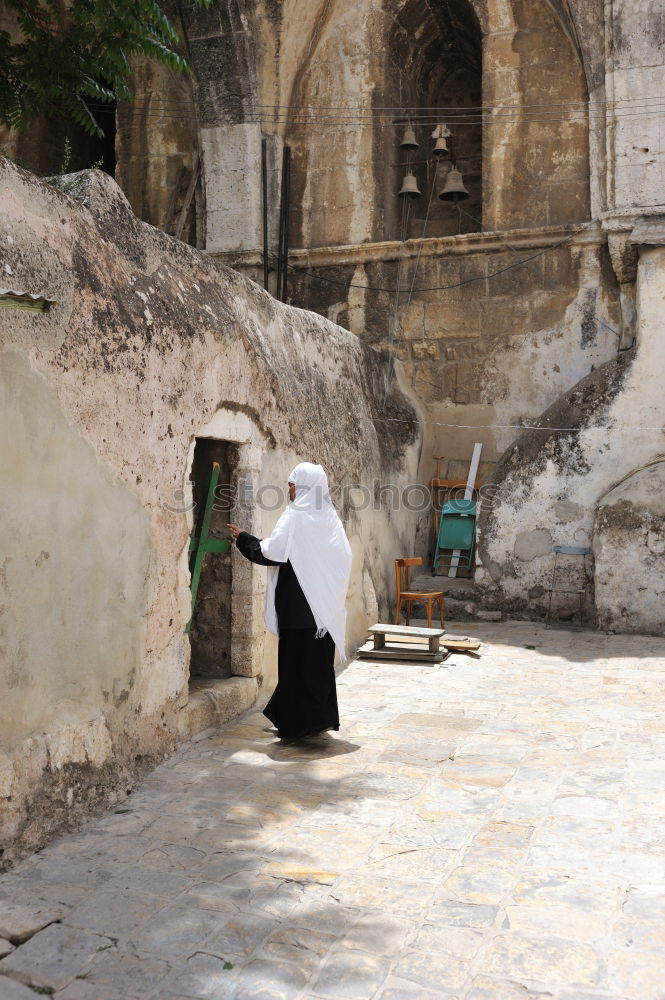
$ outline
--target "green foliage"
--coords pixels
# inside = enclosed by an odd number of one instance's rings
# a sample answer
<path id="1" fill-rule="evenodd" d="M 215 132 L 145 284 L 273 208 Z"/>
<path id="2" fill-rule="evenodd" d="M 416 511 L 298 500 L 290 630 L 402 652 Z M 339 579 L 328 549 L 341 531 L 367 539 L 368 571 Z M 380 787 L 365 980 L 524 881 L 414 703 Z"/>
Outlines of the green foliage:
<path id="1" fill-rule="evenodd" d="M 69 138 L 65 138 L 64 145 L 63 158 L 59 173 L 63 175 L 69 172 L 71 166 L 72 154 L 72 147 Z"/>
<path id="2" fill-rule="evenodd" d="M 7 31 L 0 31 L 0 124 L 19 129 L 26 121 L 42 113 L 64 113 L 91 134 L 104 134 L 87 102 L 107 103 L 130 96 L 130 58 L 137 55 L 152 57 L 180 72 L 188 68 L 176 29 L 155 0 L 71 0 L 66 5 L 60 0 L 4 0 L 3 6 L 13 12 L 22 37 L 13 39 Z M 200 6 L 208 7 L 213 0 L 194 0 Z"/>

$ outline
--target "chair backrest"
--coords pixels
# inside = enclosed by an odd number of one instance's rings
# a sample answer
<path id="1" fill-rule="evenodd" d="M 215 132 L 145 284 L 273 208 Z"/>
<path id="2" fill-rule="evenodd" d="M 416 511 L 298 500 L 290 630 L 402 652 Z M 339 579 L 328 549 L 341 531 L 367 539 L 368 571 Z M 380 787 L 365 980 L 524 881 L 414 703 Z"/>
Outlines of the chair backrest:
<path id="1" fill-rule="evenodd" d="M 444 504 L 443 511 L 444 514 L 474 516 L 476 515 L 477 505 L 476 501 L 471 499 L 455 498 Z"/>
<path id="2" fill-rule="evenodd" d="M 403 591 L 408 591 L 411 586 L 411 567 L 422 565 L 422 557 L 410 557 L 395 560 L 396 584 L 396 598 L 398 602 L 400 595 Z"/>

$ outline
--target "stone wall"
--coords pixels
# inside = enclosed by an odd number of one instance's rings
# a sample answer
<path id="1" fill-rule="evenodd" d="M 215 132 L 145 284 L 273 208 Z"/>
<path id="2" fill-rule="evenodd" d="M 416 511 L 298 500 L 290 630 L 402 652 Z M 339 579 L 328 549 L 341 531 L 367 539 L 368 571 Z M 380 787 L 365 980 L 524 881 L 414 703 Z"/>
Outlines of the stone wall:
<path id="1" fill-rule="evenodd" d="M 2 308 L 2 554 L 2 660 L 0 668 L 0 801 L 6 858 L 41 844 L 52 829 L 76 822 L 96 805 L 109 805 L 128 786 L 140 765 L 164 754 L 199 721 L 188 690 L 190 648 L 183 630 L 190 616 L 188 544 L 192 521 L 190 472 L 197 438 L 216 438 L 234 445 L 237 500 L 232 517 L 257 535 L 269 531 L 281 505 L 258 503 L 261 486 L 281 486 L 296 461 L 313 458 L 326 466 L 334 489 L 354 482 L 373 492 L 374 480 L 383 477 L 402 485 L 415 477 L 420 439 L 418 415 L 401 390 L 394 386 L 381 421 L 381 357 L 351 334 L 321 317 L 279 304 L 251 282 L 136 219 L 115 182 L 98 170 L 57 179 L 58 189 L 1 160 L 3 206 L 0 246 L 5 283 L 57 300 L 46 314 Z M 359 643 L 371 618 L 386 614 L 392 559 L 409 549 L 415 526 L 408 510 L 354 510 L 344 494 L 343 513 L 354 554 L 349 603 L 349 644 Z M 264 572 L 233 552 L 231 605 L 232 639 L 229 686 L 226 710 L 241 711 L 275 680 L 275 643 L 263 627 Z"/>
<path id="2" fill-rule="evenodd" d="M 637 276 L 637 346 L 586 377 L 542 416 L 539 430 L 531 430 L 508 449 L 497 466 L 491 491 L 492 501 L 484 506 L 480 526 L 481 579 L 488 600 L 499 606 L 538 615 L 546 610 L 552 574 L 552 544 L 592 545 L 597 558 L 593 585 L 588 581 L 587 620 L 598 618 L 604 628 L 662 634 L 665 630 L 665 617 L 659 597 L 665 587 L 665 562 L 659 552 L 662 514 L 657 472 L 640 471 L 664 459 L 661 371 L 665 358 L 665 343 L 662 334 L 665 297 L 665 250 L 659 245 L 641 246 Z M 662 241 L 665 230 L 662 219 L 659 233 L 651 238 Z M 629 499 L 629 482 L 634 484 L 634 505 Z M 637 223 L 634 232 L 645 234 Z M 644 582 L 646 592 L 637 591 Z"/>
<path id="3" fill-rule="evenodd" d="M 607 211 L 618 213 L 629 211 L 636 205 L 647 206 L 663 205 L 665 198 L 663 183 L 665 172 L 665 140 L 657 101 L 662 90 L 665 31 L 662 8 L 658 0 L 628 0 L 621 3 L 611 2 L 611 18 L 607 23 L 609 57 L 606 79 L 606 91 L 613 113 L 609 116 L 608 139 Z"/>
<path id="4" fill-rule="evenodd" d="M 617 288 L 600 228 L 574 235 L 590 211 L 589 132 L 585 111 L 591 53 L 565 3 L 460 0 L 444 5 L 423 0 L 387 0 L 379 4 L 360 4 L 347 0 L 275 6 L 258 0 L 237 13 L 231 8 L 190 11 L 184 21 L 191 52 L 196 105 L 201 117 L 207 251 L 223 262 L 260 278 L 260 138 L 267 139 L 269 176 L 268 211 L 270 247 L 276 246 L 280 161 L 284 142 L 293 148 L 289 301 L 327 316 L 403 361 L 407 377 L 428 418 L 420 481 L 433 475 L 433 454 L 445 454 L 450 476 L 464 475 L 475 440 L 484 443 L 483 477 L 518 432 L 589 371 L 612 356 L 622 333 Z M 451 111 L 452 143 L 472 196 L 458 208 L 439 199 L 430 132 L 437 107 Z M 402 218 L 403 203 L 397 196 L 407 159 L 412 161 L 423 195 Z M 398 148 L 403 128 L 398 109 L 411 108 L 420 147 L 410 155 Z M 463 111 L 482 105 L 510 109 L 481 116 Z M 396 312 L 394 290 L 400 268 L 402 293 Z M 398 245 L 402 222 L 412 243 Z"/>
<path id="5" fill-rule="evenodd" d="M 662 633 L 665 619 L 665 573 L 662 568 L 665 548 L 665 457 L 652 465 L 631 475 L 598 502 L 593 531 L 593 549 L 595 564 L 595 603 L 600 627 L 626 632 Z"/>
<path id="6" fill-rule="evenodd" d="M 431 454 L 446 454 L 454 476 L 467 465 L 475 441 L 482 441 L 487 470 L 519 432 L 519 425 L 532 423 L 561 393 L 617 352 L 620 323 L 617 288 L 600 227 L 566 229 L 516 231 L 509 237 L 502 234 L 479 234 L 424 241 L 294 254 L 291 299 L 305 303 L 357 333 L 374 346 L 390 351 L 403 362 L 406 377 L 426 408 L 429 418 L 425 453 L 430 464 L 421 469 L 425 482 L 432 473 Z M 399 266 L 403 291 L 396 317 L 393 285 Z"/>
<path id="7" fill-rule="evenodd" d="M 181 163 L 187 168 L 195 152 L 203 162 L 197 240 L 213 253 L 260 247 L 260 138 L 268 141 L 271 246 L 276 244 L 280 162 L 284 142 L 293 151 L 290 241 L 293 247 L 322 247 L 398 238 L 402 205 L 397 197 L 407 157 L 399 147 L 403 126 L 399 110 L 406 107 L 415 119 L 421 148 L 410 157 L 425 196 L 410 212 L 407 229 L 412 238 L 421 233 L 433 176 L 429 117 L 438 107 L 451 112 L 452 147 L 471 189 L 470 216 L 460 217 L 434 197 L 428 216 L 428 235 L 560 224 L 589 217 L 589 132 L 586 118 L 588 39 L 581 41 L 566 4 L 547 0 L 453 0 L 444 6 L 431 0 L 384 0 L 380 3 L 328 0 L 307 3 L 254 0 L 239 7 L 223 3 L 172 11 L 192 66 L 191 86 L 137 60 L 134 69 L 135 106 L 119 108 L 118 177 L 131 203 L 146 220 L 162 227 L 168 214 L 168 195 L 158 196 Z M 501 114 L 466 113 L 481 106 L 505 106 Z"/>
<path id="8" fill-rule="evenodd" d="M 433 472 L 432 454 L 446 455 L 449 475 L 463 475 L 475 440 L 484 443 L 483 477 L 517 433 L 588 372 L 612 356 L 621 333 L 616 282 L 598 229 L 574 237 L 576 225 L 589 219 L 592 188 L 600 189 L 597 127 L 593 128 L 595 180 L 590 185 L 588 92 L 605 85 L 596 42 L 602 22 L 593 0 L 579 0 L 572 9 L 562 0 L 454 0 L 444 5 L 432 0 L 383 0 L 379 3 L 321 0 L 308 4 L 254 0 L 239 7 L 223 3 L 171 11 L 184 37 L 193 72 L 184 80 L 138 60 L 134 68 L 135 103 L 119 107 L 118 178 L 135 211 L 146 220 L 172 232 L 173 215 L 198 155 L 203 169 L 186 238 L 258 279 L 261 242 L 260 151 L 263 137 L 268 149 L 268 220 L 271 249 L 276 247 L 281 153 L 285 142 L 293 149 L 289 235 L 292 252 L 290 302 L 318 312 L 399 357 L 429 419 L 420 476 L 425 483 Z M 413 155 L 399 149 L 401 107 L 424 119 L 438 108 L 450 110 L 453 148 L 471 190 L 471 199 L 459 208 L 439 200 L 432 157 L 431 122 L 415 121 L 420 147 Z M 403 203 L 397 196 L 407 158 L 413 161 L 423 197 L 409 206 L 405 227 L 414 244 L 398 247 Z M 394 292 L 400 257 L 404 292 L 395 317 Z M 508 109 L 482 116 L 463 112 L 482 106 Z"/>

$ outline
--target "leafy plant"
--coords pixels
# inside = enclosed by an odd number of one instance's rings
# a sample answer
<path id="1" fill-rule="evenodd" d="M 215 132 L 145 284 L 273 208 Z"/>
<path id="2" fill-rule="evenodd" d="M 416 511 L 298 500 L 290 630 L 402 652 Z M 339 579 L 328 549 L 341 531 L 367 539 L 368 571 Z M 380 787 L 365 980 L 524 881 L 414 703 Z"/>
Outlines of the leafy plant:
<path id="1" fill-rule="evenodd" d="M 109 103 L 132 96 L 129 84 L 131 72 L 130 59 L 137 55 L 151 57 L 180 72 L 189 68 L 181 50 L 181 42 L 177 31 L 156 0 L 69 0 L 4 0 L 3 7 L 13 11 L 20 38 L 13 38 L 7 30 L 0 31 L 0 124 L 18 129 L 28 120 L 42 113 L 64 113 L 91 134 L 104 135 L 89 102 Z M 208 7 L 213 0 L 193 0 L 198 6 Z"/>

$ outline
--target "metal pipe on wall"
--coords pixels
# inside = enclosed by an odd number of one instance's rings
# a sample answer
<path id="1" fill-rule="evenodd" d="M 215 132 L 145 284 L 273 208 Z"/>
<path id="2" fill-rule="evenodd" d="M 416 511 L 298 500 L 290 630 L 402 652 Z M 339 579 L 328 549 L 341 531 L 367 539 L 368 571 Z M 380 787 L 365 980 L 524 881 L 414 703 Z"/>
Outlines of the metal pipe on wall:
<path id="1" fill-rule="evenodd" d="M 284 222 L 283 231 L 282 260 L 282 287 L 280 299 L 284 302 L 287 296 L 288 268 L 289 244 L 290 191 L 291 153 L 290 147 L 286 145 L 285 150 L 286 154 L 285 165 L 286 174 L 285 193 Z"/>
<path id="2" fill-rule="evenodd" d="M 264 287 L 267 291 L 269 287 L 269 277 L 268 256 L 269 252 L 268 241 L 268 214 L 267 191 L 267 140 L 263 137 L 261 148 L 261 176 L 262 198 L 263 250 L 263 269 Z"/>
<path id="3" fill-rule="evenodd" d="M 285 145 L 283 149 L 281 183 L 278 246 L 277 279 L 276 297 L 281 301 L 285 301 L 287 288 L 288 262 L 288 238 L 290 202 L 290 174 L 291 152 L 290 147 Z"/>

